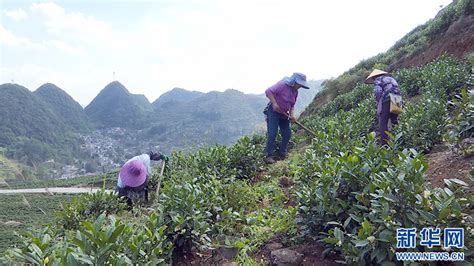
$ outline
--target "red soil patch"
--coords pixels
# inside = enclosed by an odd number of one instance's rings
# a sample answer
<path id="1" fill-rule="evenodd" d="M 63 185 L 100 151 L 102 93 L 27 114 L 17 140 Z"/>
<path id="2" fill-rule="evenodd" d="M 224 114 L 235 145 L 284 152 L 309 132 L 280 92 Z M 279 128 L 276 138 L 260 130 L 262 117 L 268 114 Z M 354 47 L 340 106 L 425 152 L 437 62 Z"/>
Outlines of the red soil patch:
<path id="1" fill-rule="evenodd" d="M 300 117 L 304 117 L 312 113 L 315 110 L 320 108 L 331 101 L 337 96 L 335 91 L 324 90 L 320 92 L 317 95 L 307 108 L 301 113 Z M 314 110 L 313 111 L 309 111 L 312 110 Z"/>
<path id="2" fill-rule="evenodd" d="M 285 248 L 296 251 L 297 252 L 303 254 L 303 261 L 300 265 L 310 265 L 333 266 L 343 265 L 335 262 L 337 260 L 344 260 L 340 257 L 335 255 L 330 255 L 327 257 L 323 257 L 324 247 L 320 245 L 316 244 L 303 244 Z M 285 235 L 275 235 L 272 239 L 265 244 L 254 257 L 258 263 L 262 263 L 266 265 L 271 265 L 270 255 L 273 250 L 284 248 L 284 243 Z"/>
<path id="3" fill-rule="evenodd" d="M 470 14 L 462 17 L 450 25 L 448 29 L 436 35 L 434 35 L 427 46 L 429 48 L 418 52 L 413 55 L 406 57 L 400 59 L 391 66 L 397 69 L 400 68 L 409 68 L 424 65 L 434 60 L 438 57 L 445 53 L 461 59 L 474 50 L 474 14 Z"/>
<path id="4" fill-rule="evenodd" d="M 250 179 L 250 184 L 255 184 L 261 181 L 262 181 L 266 174 L 266 171 L 258 171 L 254 177 Z"/>
<path id="5" fill-rule="evenodd" d="M 337 260 L 343 260 L 343 258 L 333 255 L 323 258 L 323 253 L 324 249 L 322 246 L 314 244 L 309 244 L 311 245 L 301 245 L 293 247 L 294 250 L 304 255 L 304 259 L 303 260 L 302 265 L 312 265 L 331 266 L 344 265 L 334 262 Z"/>
<path id="6" fill-rule="evenodd" d="M 293 206 L 293 207 L 297 205 L 296 204 L 294 200 L 290 191 L 290 188 L 294 186 L 294 182 L 287 177 L 286 176 L 282 176 L 281 178 L 280 176 L 279 184 L 288 200 L 287 201 L 285 204 L 286 207 Z"/>
<path id="7" fill-rule="evenodd" d="M 428 169 L 426 173 L 426 181 L 431 183 L 433 187 L 445 187 L 444 179 L 449 179 L 454 178 L 459 179 L 467 183 L 469 187 L 467 192 L 471 193 L 474 192 L 473 185 L 474 182 L 469 178 L 474 176 L 474 161 L 472 157 L 462 157 L 454 153 L 445 146 L 438 145 L 433 149 L 431 153 L 427 154 L 426 158 L 428 162 Z"/>
<path id="8" fill-rule="evenodd" d="M 196 250 L 193 250 L 189 248 L 176 248 L 173 252 L 173 260 L 172 265 L 177 266 L 202 265 L 205 264 L 209 261 L 212 260 L 212 255 L 210 252 L 203 254 L 198 254 Z"/>

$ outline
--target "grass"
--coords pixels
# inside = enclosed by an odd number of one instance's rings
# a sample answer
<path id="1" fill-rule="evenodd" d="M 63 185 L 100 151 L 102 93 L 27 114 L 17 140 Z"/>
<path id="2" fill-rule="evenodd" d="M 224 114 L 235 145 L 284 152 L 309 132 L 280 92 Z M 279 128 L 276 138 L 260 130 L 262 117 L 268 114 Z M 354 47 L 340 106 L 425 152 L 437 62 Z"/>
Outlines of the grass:
<path id="1" fill-rule="evenodd" d="M 21 240 L 16 233 L 22 234 L 29 230 L 45 225 L 54 221 L 54 212 L 61 210 L 62 203 L 70 201 L 73 195 L 56 195 L 38 194 L 16 195 L 0 195 L 0 256 L 4 253 L 7 248 L 13 247 L 21 242 Z M 4 225 L 6 221 L 16 221 L 22 223 L 18 226 Z"/>
<path id="2" fill-rule="evenodd" d="M 2 151 L 3 151 L 1 147 L 0 148 L 0 183 L 4 183 L 4 180 L 11 179 L 24 179 L 22 173 L 21 166 L 14 162 L 15 161 L 10 160 L 3 155 Z"/>
<path id="3" fill-rule="evenodd" d="M 54 213 L 61 210 L 62 203 L 68 202 L 76 195 L 54 194 L 56 195 L 40 194 L 28 194 L 20 195 L 16 194 L 10 195 L 4 194 L 0 194 L 0 256 L 8 249 L 20 243 L 22 239 L 16 234 L 22 234 L 55 221 L 55 217 Z M 45 180 L 20 180 L 22 179 L 6 180 L 7 189 L 55 187 L 89 186 L 98 187 L 103 187 L 105 181 L 105 188 L 110 189 L 116 187 L 117 176 L 117 172 L 112 172 L 104 175 L 92 176 L 85 176 L 69 179 Z M 22 223 L 17 226 L 10 226 L 3 224 L 8 221 L 14 221 Z M 0 162 L 2 162 L 4 157 L 0 157 Z"/>
<path id="4" fill-rule="evenodd" d="M 21 243 L 21 239 L 18 235 L 41 227 L 56 220 L 54 213 L 62 209 L 62 203 L 68 202 L 76 195 L 57 194 L 53 195 L 43 194 L 23 194 L 25 195 L 14 194 L 10 195 L 6 194 L 0 194 L 0 257 L 9 248 Z M 117 171 L 105 174 L 94 176 L 85 176 L 68 179 L 46 180 L 31 180 L 11 179 L 3 180 L 0 175 L 0 181 L 5 181 L 4 189 L 36 188 L 51 187 L 70 187 L 74 186 L 91 187 L 103 187 L 105 183 L 105 188 L 110 189 L 115 188 L 117 180 Z M 6 221 L 11 221 L 20 222 L 21 224 L 17 226 L 5 225 Z M 4 157 L 0 156 L 0 162 L 9 163 Z"/>

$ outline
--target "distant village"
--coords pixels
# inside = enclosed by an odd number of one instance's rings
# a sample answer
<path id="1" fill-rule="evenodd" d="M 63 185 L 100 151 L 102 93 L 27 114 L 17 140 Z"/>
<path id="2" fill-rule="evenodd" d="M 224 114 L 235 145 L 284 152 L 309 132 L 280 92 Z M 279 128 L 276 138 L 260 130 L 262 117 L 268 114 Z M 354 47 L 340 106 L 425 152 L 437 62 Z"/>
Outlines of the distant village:
<path id="1" fill-rule="evenodd" d="M 87 160 L 75 160 L 73 165 L 63 165 L 59 167 L 55 160 L 50 160 L 45 163 L 50 170 L 46 175 L 47 178 L 52 178 L 67 179 L 79 176 L 94 175 L 109 172 L 118 169 L 125 161 L 134 156 L 147 151 L 151 148 L 158 149 L 158 146 L 151 146 L 152 144 L 145 140 L 136 141 L 137 130 L 133 130 L 116 127 L 107 129 L 91 131 L 89 134 L 79 134 L 83 142 L 80 148 L 83 156 Z"/>

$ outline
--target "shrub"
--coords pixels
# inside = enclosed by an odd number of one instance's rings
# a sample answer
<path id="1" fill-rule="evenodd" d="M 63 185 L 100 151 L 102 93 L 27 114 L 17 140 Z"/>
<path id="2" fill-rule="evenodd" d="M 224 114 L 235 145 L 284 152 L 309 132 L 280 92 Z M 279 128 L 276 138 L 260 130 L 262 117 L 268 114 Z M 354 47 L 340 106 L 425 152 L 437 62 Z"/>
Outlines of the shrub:
<path id="1" fill-rule="evenodd" d="M 454 151 L 461 155 L 465 155 L 473 151 L 469 151 L 470 148 L 472 148 L 469 143 L 462 141 L 469 136 L 470 138 L 474 137 L 474 91 L 468 91 L 464 89 L 460 91 L 460 95 L 455 95 L 455 99 L 448 102 L 452 109 L 450 117 L 447 120 L 447 133 L 445 134 L 445 138 L 452 147 Z"/>
<path id="2" fill-rule="evenodd" d="M 229 159 L 230 161 L 229 168 L 234 169 L 238 178 L 243 178 L 248 179 L 253 177 L 256 175 L 257 171 L 261 170 L 264 164 L 263 161 L 264 154 L 263 152 L 264 148 L 263 143 L 258 139 L 259 143 L 254 144 L 251 138 L 247 137 L 243 137 L 238 140 L 236 144 L 229 148 Z"/>
<path id="3" fill-rule="evenodd" d="M 427 93 L 419 103 L 415 104 L 408 104 L 405 108 L 404 112 L 399 116 L 399 123 L 394 130 L 394 135 L 399 135 L 398 140 L 403 147 L 409 147 L 424 151 L 429 151 L 435 143 L 439 143 L 442 139 L 442 134 L 445 124 L 447 112 L 445 102 L 446 104 L 446 97 L 433 93 Z"/>
<path id="4" fill-rule="evenodd" d="M 395 74 L 394 72 L 394 77 L 397 81 L 400 87 L 403 96 L 412 97 L 418 95 L 421 91 L 424 86 L 425 88 L 425 81 L 419 77 L 421 77 L 421 68 L 417 68 L 413 69 L 404 69 L 398 70 Z"/>
<path id="5" fill-rule="evenodd" d="M 169 238 L 172 239 L 174 245 L 178 247 L 186 247 L 193 244 L 202 249 L 210 248 L 211 241 L 209 234 L 213 217 L 212 209 L 216 194 L 212 183 L 220 181 L 205 179 L 211 182 L 199 182 L 198 178 L 181 177 L 181 179 L 169 180 L 164 187 L 160 196 L 160 203 L 163 207 L 164 220 L 169 229 L 166 232 Z"/>
<path id="6" fill-rule="evenodd" d="M 468 200 L 462 198 L 462 190 L 454 186 L 446 189 L 424 189 L 424 180 L 423 175 L 427 168 L 422 156 L 414 150 L 406 150 L 400 151 L 377 147 L 373 134 L 363 146 L 356 146 L 349 151 L 324 159 L 324 166 L 318 167 L 316 163 L 311 165 L 315 174 L 304 178 L 306 180 L 298 194 L 299 205 L 298 214 L 301 234 L 317 239 L 323 239 L 332 249 L 344 253 L 346 263 L 363 265 L 376 264 L 393 260 L 396 245 L 395 236 L 396 228 L 403 227 L 421 228 L 430 226 L 441 227 L 459 226 L 468 216 L 461 211 L 469 205 Z"/>
<path id="7" fill-rule="evenodd" d="M 464 62 L 448 56 L 441 56 L 441 57 L 421 68 L 421 78 L 425 83 L 426 88 L 424 88 L 424 93 L 429 91 L 445 95 L 451 95 L 456 92 L 468 82 L 470 74 L 470 67 Z"/>
<path id="8" fill-rule="evenodd" d="M 76 229 L 79 225 L 81 221 L 95 220 L 100 215 L 104 213 L 108 215 L 118 213 L 127 208 L 127 204 L 114 193 L 110 193 L 104 190 L 97 191 L 99 192 L 85 194 L 75 198 L 69 203 L 64 204 L 62 211 L 57 214 L 57 222 L 61 229 Z"/>
<path id="9" fill-rule="evenodd" d="M 76 231 L 72 231 L 63 236 L 59 235 L 53 228 L 45 228 L 37 234 L 30 234 L 24 241 L 24 248 L 9 250 L 3 259 L 5 263 L 16 263 L 20 261 L 38 265 L 115 265 L 146 264 L 158 265 L 170 262 L 172 251 L 172 244 L 167 240 L 165 232 L 166 228 L 155 212 L 147 220 L 144 224 L 135 224 L 102 214 L 92 221 L 82 221 Z"/>
<path id="10" fill-rule="evenodd" d="M 163 211 L 165 223 L 168 226 L 167 235 L 177 247 L 188 247 L 193 245 L 201 249 L 208 249 L 212 247 L 211 238 L 222 233 L 230 233 L 229 228 L 224 225 L 224 220 L 229 224 L 235 224 L 230 222 L 226 218 L 237 216 L 257 207 L 259 196 L 251 189 L 246 180 L 240 180 L 236 179 L 230 182 L 226 179 L 219 178 L 215 176 L 204 175 L 199 177 L 193 178 L 189 176 L 173 176 L 164 187 L 160 199 L 160 203 L 163 207 Z"/>

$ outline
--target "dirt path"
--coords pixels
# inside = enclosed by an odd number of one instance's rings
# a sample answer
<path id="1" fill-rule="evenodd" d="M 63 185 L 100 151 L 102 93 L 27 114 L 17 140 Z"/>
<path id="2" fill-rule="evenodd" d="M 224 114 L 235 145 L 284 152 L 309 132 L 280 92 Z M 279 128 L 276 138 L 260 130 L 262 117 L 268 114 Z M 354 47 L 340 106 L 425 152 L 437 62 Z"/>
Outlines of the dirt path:
<path id="1" fill-rule="evenodd" d="M 90 188 L 68 187 L 52 187 L 50 188 L 43 188 L 21 189 L 0 189 L 0 194 L 16 194 L 21 193 L 19 194 L 41 193 L 46 193 L 50 194 L 54 193 L 67 194 L 91 193 L 92 193 L 96 192 L 102 189 L 98 188 Z M 112 191 L 110 190 L 106 190 L 110 192 Z"/>

